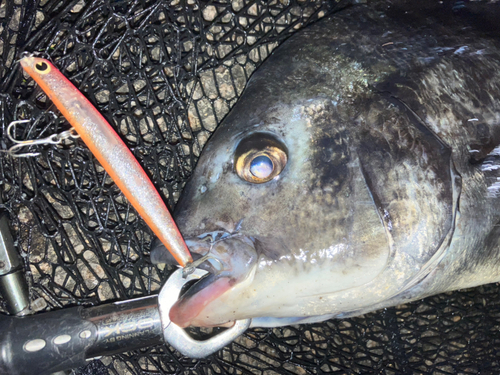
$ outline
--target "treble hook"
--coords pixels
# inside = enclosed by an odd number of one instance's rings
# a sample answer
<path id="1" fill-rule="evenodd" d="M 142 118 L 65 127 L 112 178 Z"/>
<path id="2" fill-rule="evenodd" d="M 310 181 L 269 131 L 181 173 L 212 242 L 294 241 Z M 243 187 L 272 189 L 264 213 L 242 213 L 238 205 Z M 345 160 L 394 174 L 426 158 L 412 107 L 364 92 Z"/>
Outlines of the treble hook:
<path id="1" fill-rule="evenodd" d="M 38 152 L 30 152 L 22 153 L 18 154 L 17 151 L 24 147 L 29 147 L 34 145 L 55 144 L 60 144 L 64 140 L 69 138 L 76 139 L 80 137 L 76 132 L 74 128 L 62 132 L 58 134 L 54 134 L 48 137 L 40 139 L 32 140 L 16 140 L 12 134 L 12 130 L 17 124 L 26 123 L 32 121 L 28 119 L 26 120 L 19 120 L 13 121 L 8 125 L 7 130 L 7 136 L 15 145 L 7 150 L 0 150 L 6 152 L 12 157 L 16 158 L 37 156 L 41 154 Z"/>

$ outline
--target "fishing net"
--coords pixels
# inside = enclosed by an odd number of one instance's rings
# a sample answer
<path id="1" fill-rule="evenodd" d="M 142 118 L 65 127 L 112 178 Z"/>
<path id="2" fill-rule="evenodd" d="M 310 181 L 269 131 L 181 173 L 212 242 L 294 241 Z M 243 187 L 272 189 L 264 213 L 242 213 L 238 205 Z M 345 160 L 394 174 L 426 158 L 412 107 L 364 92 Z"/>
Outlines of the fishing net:
<path id="1" fill-rule="evenodd" d="M 0 0 L 0 103 L 1 149 L 7 150 L 13 143 L 5 137 L 7 125 L 13 120 L 30 119 L 14 128 L 13 135 L 18 140 L 41 139 L 70 128 L 41 90 L 23 74 L 16 60 L 22 51 L 39 52 L 49 58 L 84 94 L 116 129 L 152 179 L 166 202 L 172 208 L 209 137 L 237 100 L 251 74 L 280 43 L 297 30 L 334 11 L 338 5 L 336 1 L 288 0 L 227 0 L 211 1 L 189 0 L 37 0 Z M 75 371 L 79 374 L 255 373 L 259 374 L 428 373 L 444 374 L 469 373 L 498 373 L 500 366 L 500 301 L 497 284 L 441 295 L 356 318 L 274 329 L 252 329 L 220 352 L 202 360 L 187 359 L 167 345 L 152 347 L 90 361 L 87 367 Z M 40 145 L 18 151 L 37 154 L 31 157 L 15 158 L 0 152 L 0 190 L 4 203 L 0 208 L 9 213 L 11 228 L 23 259 L 33 310 L 40 312 L 76 305 L 88 306 L 155 293 L 171 272 L 171 268 L 152 265 L 148 259 L 152 234 L 81 141 L 68 139 L 57 145 Z"/>

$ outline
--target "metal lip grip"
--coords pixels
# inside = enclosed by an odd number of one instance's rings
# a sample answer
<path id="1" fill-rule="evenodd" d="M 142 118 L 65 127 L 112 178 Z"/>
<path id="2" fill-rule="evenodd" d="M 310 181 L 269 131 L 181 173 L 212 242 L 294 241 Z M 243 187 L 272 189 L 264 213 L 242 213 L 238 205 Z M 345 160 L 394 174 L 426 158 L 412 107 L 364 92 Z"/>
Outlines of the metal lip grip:
<path id="1" fill-rule="evenodd" d="M 158 299 L 163 332 L 165 341 L 185 356 L 192 358 L 204 358 L 228 345 L 249 328 L 252 319 L 240 320 L 236 321 L 234 326 L 209 339 L 201 341 L 193 339 L 184 329 L 171 322 L 169 316 L 170 309 L 177 300 L 182 287 L 190 281 L 199 279 L 207 273 L 207 271 L 197 269 L 185 278 L 183 278 L 183 270 L 181 267 L 171 275 L 161 290 Z"/>

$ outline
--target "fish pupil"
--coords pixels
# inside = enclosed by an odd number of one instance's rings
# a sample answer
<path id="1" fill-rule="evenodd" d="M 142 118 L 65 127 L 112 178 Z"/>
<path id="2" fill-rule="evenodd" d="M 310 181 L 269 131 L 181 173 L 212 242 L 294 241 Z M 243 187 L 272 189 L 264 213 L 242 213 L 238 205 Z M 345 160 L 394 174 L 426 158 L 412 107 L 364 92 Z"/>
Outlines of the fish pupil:
<path id="1" fill-rule="evenodd" d="M 257 178 L 262 179 L 269 177 L 273 171 L 274 167 L 273 163 L 269 157 L 264 155 L 260 155 L 253 159 L 250 164 L 250 170 L 251 174 Z"/>
<path id="2" fill-rule="evenodd" d="M 37 63 L 36 66 L 37 70 L 41 71 L 45 71 L 48 67 L 48 65 L 44 62 L 39 62 L 41 63 Z"/>

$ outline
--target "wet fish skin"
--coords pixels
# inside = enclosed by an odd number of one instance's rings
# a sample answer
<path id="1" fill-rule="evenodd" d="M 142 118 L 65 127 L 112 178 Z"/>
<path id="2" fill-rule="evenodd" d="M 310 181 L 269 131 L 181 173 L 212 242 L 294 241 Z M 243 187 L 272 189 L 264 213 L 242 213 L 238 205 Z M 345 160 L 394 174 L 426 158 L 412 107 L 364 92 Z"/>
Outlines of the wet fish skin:
<path id="1" fill-rule="evenodd" d="M 172 309 L 173 321 L 183 326 L 213 326 L 237 319 L 254 318 L 254 326 L 272 326 L 350 316 L 447 291 L 499 281 L 500 202 L 495 190 L 500 162 L 493 149 L 500 144 L 500 53 L 495 42 L 456 25 L 444 27 L 431 23 L 415 25 L 359 5 L 338 13 L 293 36 L 279 48 L 252 77 L 241 98 L 209 141 L 175 211 L 176 221 L 193 252 L 213 254 L 211 280 L 187 292 Z M 287 147 L 288 163 L 278 177 L 261 185 L 243 181 L 234 171 L 234 155 L 238 144 L 257 132 L 262 138 L 275 137 Z M 165 261 L 161 245 L 152 251 L 153 262 Z"/>

